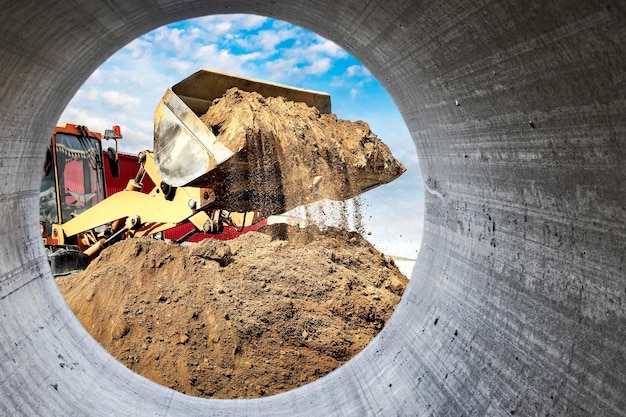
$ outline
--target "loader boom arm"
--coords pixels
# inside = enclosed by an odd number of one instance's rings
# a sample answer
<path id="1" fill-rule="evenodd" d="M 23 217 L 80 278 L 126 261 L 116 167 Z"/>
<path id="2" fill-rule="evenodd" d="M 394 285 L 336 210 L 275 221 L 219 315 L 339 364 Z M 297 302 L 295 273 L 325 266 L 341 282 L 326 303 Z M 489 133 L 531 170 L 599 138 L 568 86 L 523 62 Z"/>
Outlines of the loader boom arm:
<path id="1" fill-rule="evenodd" d="M 53 237 L 57 245 L 63 245 L 71 240 L 78 239 L 78 246 L 91 257 L 95 256 L 113 236 L 117 239 L 130 236 L 137 237 L 151 235 L 174 227 L 187 222 L 192 223 L 197 230 L 209 233 L 218 231 L 221 210 L 212 210 L 210 206 L 214 199 L 214 193 L 212 189 L 193 187 L 170 187 L 162 181 L 155 167 L 153 152 L 144 150 L 140 155 L 141 167 L 136 177 L 130 180 L 126 189 L 111 196 L 67 222 L 53 226 Z M 146 174 L 150 177 L 156 186 L 147 194 L 141 192 L 141 181 Z M 109 226 L 108 239 L 103 237 L 96 238 L 94 230 L 103 225 Z"/>

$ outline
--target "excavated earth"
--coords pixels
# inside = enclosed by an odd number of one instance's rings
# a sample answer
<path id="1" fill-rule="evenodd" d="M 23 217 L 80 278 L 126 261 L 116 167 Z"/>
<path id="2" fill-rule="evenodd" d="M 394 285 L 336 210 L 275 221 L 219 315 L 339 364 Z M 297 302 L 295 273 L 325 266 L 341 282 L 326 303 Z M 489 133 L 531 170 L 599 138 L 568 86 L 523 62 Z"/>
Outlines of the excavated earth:
<path id="1" fill-rule="evenodd" d="M 158 383 L 190 395 L 215 398 L 250 398 L 270 395 L 306 384 L 337 368 L 361 350 L 384 326 L 405 289 L 407 280 L 393 263 L 358 234 L 331 228 L 323 231 L 314 226 L 301 229 L 284 225 L 272 225 L 227 242 L 209 239 L 193 245 L 183 246 L 152 239 L 132 239 L 120 242 L 106 249 L 85 271 L 58 279 L 59 287 L 84 327 L 116 358 L 132 370 Z"/>
<path id="2" fill-rule="evenodd" d="M 258 93 L 231 88 L 220 98 L 216 99 L 201 118 L 202 122 L 209 127 L 223 146 L 236 152 L 234 156 L 199 179 L 197 183 L 217 190 L 216 207 L 238 212 L 257 211 L 265 217 L 274 214 L 280 214 L 304 204 L 325 199 L 340 201 L 354 197 L 368 190 L 394 180 L 406 171 L 404 165 L 395 158 L 386 144 L 375 134 L 365 122 L 338 119 L 336 115 L 320 113 L 316 108 L 280 97 L 264 97 Z"/>

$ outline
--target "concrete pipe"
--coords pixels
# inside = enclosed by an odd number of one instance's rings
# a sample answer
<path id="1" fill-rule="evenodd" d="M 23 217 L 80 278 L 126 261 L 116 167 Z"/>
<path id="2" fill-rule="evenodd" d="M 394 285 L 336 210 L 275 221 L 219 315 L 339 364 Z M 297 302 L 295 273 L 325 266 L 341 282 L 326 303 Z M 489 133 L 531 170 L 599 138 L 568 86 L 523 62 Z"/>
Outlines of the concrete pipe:
<path id="1" fill-rule="evenodd" d="M 528 415 L 626 416 L 626 21 L 624 0 L 481 1 L 351 0 L 191 0 L 81 1 L 25 0 L 2 2 L 0 49 L 0 144 L 0 415 L 171 416 L 222 415 L 305 416 L 425 415 L 442 416 Z M 39 179 L 46 142 L 61 111 L 85 79 L 111 54 L 138 36 L 161 25 L 196 16 L 222 13 L 251 13 L 279 18 L 312 30 L 336 42 L 366 65 L 392 95 L 414 138 L 427 188 L 425 234 L 413 278 L 398 308 L 380 335 L 349 363 L 314 383 L 274 397 L 246 400 L 209 400 L 185 396 L 137 376 L 109 356 L 84 330 L 64 302 L 50 274 L 40 240 L 37 215 Z"/>

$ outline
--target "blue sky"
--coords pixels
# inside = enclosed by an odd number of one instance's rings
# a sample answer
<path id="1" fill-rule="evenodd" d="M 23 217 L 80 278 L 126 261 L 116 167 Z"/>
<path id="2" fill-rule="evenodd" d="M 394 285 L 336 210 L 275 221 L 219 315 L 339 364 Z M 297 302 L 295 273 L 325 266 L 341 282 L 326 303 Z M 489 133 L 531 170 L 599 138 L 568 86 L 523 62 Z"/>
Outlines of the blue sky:
<path id="1" fill-rule="evenodd" d="M 366 237 L 380 250 L 386 254 L 414 258 L 421 240 L 423 212 L 423 188 L 415 149 L 401 116 L 390 97 L 368 70 L 336 44 L 300 27 L 278 20 L 252 15 L 221 15 L 203 17 L 164 26 L 142 36 L 121 49 L 97 69 L 76 94 L 59 119 L 59 123 L 84 124 L 96 132 L 120 124 L 124 137 L 120 143 L 120 151 L 133 154 L 143 149 L 152 149 L 153 112 L 166 89 L 200 68 L 214 69 L 230 73 L 330 93 L 334 113 L 342 119 L 367 121 L 374 132 L 390 147 L 395 157 L 407 167 L 407 172 L 395 181 L 360 196 L 361 210 Z M 337 215 L 325 218 L 325 224 L 336 224 Z M 308 212 L 320 212 L 313 207 Z"/>

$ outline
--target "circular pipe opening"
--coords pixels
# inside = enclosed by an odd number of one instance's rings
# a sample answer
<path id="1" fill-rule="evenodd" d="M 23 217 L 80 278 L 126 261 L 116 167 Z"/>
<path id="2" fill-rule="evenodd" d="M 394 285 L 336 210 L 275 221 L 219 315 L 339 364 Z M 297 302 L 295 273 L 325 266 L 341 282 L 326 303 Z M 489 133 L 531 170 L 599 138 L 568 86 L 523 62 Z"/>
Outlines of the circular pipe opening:
<path id="1" fill-rule="evenodd" d="M 115 249 L 85 273 L 57 279 L 65 296 L 82 323 L 103 346 L 130 369 L 157 382 L 189 394 L 212 398 L 242 398 L 264 396 L 307 384 L 346 362 L 378 333 L 399 301 L 397 283 L 387 276 L 395 264 L 409 277 L 422 227 L 419 165 L 405 125 L 390 97 L 366 69 L 337 45 L 301 28 L 284 22 L 252 15 L 220 15 L 179 22 L 156 29 L 127 45 L 107 60 L 81 87 L 59 119 L 59 124 L 80 124 L 98 132 L 119 124 L 124 135 L 118 148 L 124 154 L 120 164 L 125 181 L 106 177 L 108 195 L 121 189 L 137 170 L 132 153 L 152 148 L 151 132 L 154 107 L 167 88 L 200 68 L 209 68 L 303 88 L 330 93 L 334 113 L 341 119 L 365 120 L 408 169 L 400 178 L 346 202 L 319 202 L 262 221 L 266 223 L 304 220 L 320 226 L 352 230 L 376 245 L 383 253 L 365 250 L 352 242 L 357 236 L 346 235 L 345 241 L 306 233 L 319 243 L 307 244 L 311 261 L 305 261 L 306 256 L 281 260 L 285 253 L 274 256 L 276 264 L 283 263 L 284 273 L 265 272 L 264 258 L 235 256 L 239 270 L 254 261 L 255 281 L 268 280 L 262 293 L 253 296 L 248 283 L 233 294 L 221 283 L 205 279 L 206 270 L 187 269 L 188 279 L 174 279 L 171 263 L 184 267 L 190 260 L 173 248 L 171 254 L 160 253 L 168 248 L 140 243 L 128 248 L 136 257 Z M 281 292 L 280 282 L 290 277 L 310 288 L 292 300 Z M 254 314 L 267 303 L 291 305 L 289 317 Z M 242 306 L 225 314 L 218 300 L 235 296 L 230 302 Z M 331 266 L 313 265 L 326 244 Z M 319 279 L 328 288 L 315 301 L 310 294 Z M 198 300 L 200 289 L 207 285 L 221 288 L 216 299 L 210 291 Z M 65 179 L 81 189 L 83 170 L 74 170 L 74 177 Z M 235 244 L 237 254 L 250 251 L 249 244 Z M 215 274 L 232 274 L 235 270 L 224 264 Z M 320 311 L 311 316 L 319 303 L 326 303 L 331 311 Z M 327 277 L 301 280 L 319 270 Z M 196 309 L 189 320 L 182 314 L 194 305 Z M 176 239 L 176 231 L 164 233 L 168 239 Z M 260 296 L 276 289 L 282 295 Z M 275 68 L 286 65 L 287 70 L 277 72 Z M 291 333 L 279 332 L 284 326 Z M 272 281 L 280 281 L 273 290 Z"/>
<path id="2" fill-rule="evenodd" d="M 232 2 L 140 1 L 118 5 L 90 2 L 78 6 L 48 0 L 26 0 L 2 13 L 2 95 L 0 175 L 2 226 L 0 230 L 0 384 L 3 394 L 0 409 L 6 415 L 272 415 L 502 415 L 621 415 L 624 408 L 622 393 L 626 391 L 624 337 L 624 251 L 624 149 L 619 139 L 624 127 L 623 67 L 624 11 L 620 4 L 589 1 L 448 3 L 320 1 Z M 210 401 L 180 395 L 132 374 L 90 340 L 64 303 L 48 272 L 37 225 L 38 184 L 45 142 L 65 103 L 100 63 L 127 42 L 160 25 L 190 17 L 227 12 L 253 13 L 274 16 L 310 29 L 338 43 L 368 67 L 393 96 L 418 147 L 421 167 L 428 185 L 424 239 L 413 278 L 394 315 L 379 337 L 344 367 L 305 387 L 262 400 Z"/>

